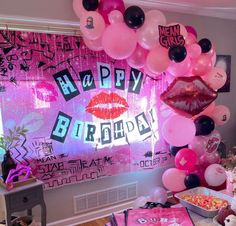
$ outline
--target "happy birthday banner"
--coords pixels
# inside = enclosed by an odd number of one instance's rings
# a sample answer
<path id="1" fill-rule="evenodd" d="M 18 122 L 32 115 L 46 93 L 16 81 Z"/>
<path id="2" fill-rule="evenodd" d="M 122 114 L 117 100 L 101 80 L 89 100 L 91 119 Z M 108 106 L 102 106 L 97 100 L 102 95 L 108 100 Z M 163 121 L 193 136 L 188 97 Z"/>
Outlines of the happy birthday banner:
<path id="1" fill-rule="evenodd" d="M 8 135 L 9 129 L 23 125 L 28 131 L 24 139 L 19 139 L 16 146 L 10 150 L 15 160 L 19 163 L 30 165 L 37 178 L 44 181 L 46 190 L 64 185 L 95 179 L 120 173 L 166 166 L 170 163 L 171 159 L 167 145 L 159 135 L 162 119 L 165 115 L 159 113 L 164 107 L 160 102 L 160 95 L 166 88 L 165 79 L 154 79 L 142 71 L 128 66 L 125 60 L 117 61 L 107 56 L 103 51 L 95 52 L 89 50 L 79 37 L 0 30 L 0 74 L 1 110 L 4 134 Z"/>

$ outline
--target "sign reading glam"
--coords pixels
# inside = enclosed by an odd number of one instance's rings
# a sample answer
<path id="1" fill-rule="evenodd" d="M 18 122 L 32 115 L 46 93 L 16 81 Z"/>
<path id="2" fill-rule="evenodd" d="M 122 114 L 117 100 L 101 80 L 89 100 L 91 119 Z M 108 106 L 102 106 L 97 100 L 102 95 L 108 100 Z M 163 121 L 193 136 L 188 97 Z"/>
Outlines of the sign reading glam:
<path id="1" fill-rule="evenodd" d="M 84 122 L 77 118 L 73 121 L 71 136 L 75 139 L 82 140 L 82 134 L 84 134 L 83 142 L 93 144 L 108 145 L 114 142 L 114 140 L 126 139 L 127 143 L 129 141 L 129 137 L 136 129 L 141 139 L 145 136 L 150 136 L 151 131 L 150 124 L 155 122 L 154 108 L 150 110 L 147 116 L 143 111 L 135 116 L 134 116 L 133 120 L 127 120 L 121 119 L 114 121 L 127 111 L 129 110 L 129 105 L 125 99 L 114 92 L 106 92 L 107 89 L 115 88 L 116 89 L 123 90 L 127 89 L 129 93 L 139 94 L 143 83 L 143 73 L 136 69 L 130 68 L 129 79 L 126 78 L 126 73 L 125 69 L 114 68 L 114 80 L 110 65 L 102 63 L 97 63 L 99 87 L 96 87 L 95 78 L 91 70 L 79 72 L 80 78 L 80 84 L 82 87 L 84 93 L 99 88 L 99 93 L 92 98 L 86 107 L 86 112 L 91 114 L 102 121 L 98 124 L 91 122 Z M 76 81 L 74 81 L 68 69 L 65 69 L 53 75 L 54 78 L 65 100 L 68 101 L 79 96 L 81 92 Z M 64 143 L 65 140 L 73 120 L 71 116 L 64 112 L 59 111 L 51 135 L 51 139 Z M 127 88 L 125 85 L 127 80 L 128 81 Z"/>

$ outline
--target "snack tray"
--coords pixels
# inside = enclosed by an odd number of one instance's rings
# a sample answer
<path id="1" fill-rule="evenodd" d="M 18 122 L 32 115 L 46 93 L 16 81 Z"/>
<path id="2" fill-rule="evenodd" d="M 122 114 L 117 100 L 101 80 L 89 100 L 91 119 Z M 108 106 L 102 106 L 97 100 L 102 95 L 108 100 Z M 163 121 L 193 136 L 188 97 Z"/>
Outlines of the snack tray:
<path id="1" fill-rule="evenodd" d="M 217 215 L 219 210 L 207 210 L 191 203 L 183 199 L 182 198 L 183 195 L 197 195 L 195 194 L 202 195 L 209 195 L 222 199 L 227 200 L 230 204 L 232 201 L 232 197 L 229 196 L 220 192 L 215 191 L 207 188 L 205 187 L 199 187 L 191 189 L 175 194 L 175 197 L 179 199 L 180 203 L 185 207 L 194 212 L 204 217 L 208 218 L 212 218 Z"/>

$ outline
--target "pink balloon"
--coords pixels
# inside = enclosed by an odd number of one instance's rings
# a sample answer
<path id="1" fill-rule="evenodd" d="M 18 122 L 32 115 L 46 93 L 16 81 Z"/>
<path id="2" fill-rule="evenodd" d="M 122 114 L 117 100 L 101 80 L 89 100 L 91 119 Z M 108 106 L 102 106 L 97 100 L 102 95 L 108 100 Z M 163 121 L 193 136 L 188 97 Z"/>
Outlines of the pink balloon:
<path id="1" fill-rule="evenodd" d="M 186 176 L 184 172 L 178 169 L 174 168 L 170 168 L 165 171 L 162 177 L 162 181 L 164 186 L 169 190 L 174 192 L 178 192 L 183 190 L 186 189 L 184 182 Z"/>
<path id="2" fill-rule="evenodd" d="M 197 117 L 201 115 L 206 115 L 211 117 L 213 111 L 215 107 L 215 102 L 214 101 L 206 108 L 198 115 L 197 116 Z"/>
<path id="3" fill-rule="evenodd" d="M 205 179 L 208 185 L 213 186 L 218 186 L 222 185 L 225 181 L 226 179 L 226 175 L 225 170 L 221 165 L 217 164 L 212 164 L 206 168 L 204 176 L 205 176 Z"/>
<path id="4" fill-rule="evenodd" d="M 137 30 L 137 34 L 138 42 L 142 47 L 149 50 L 155 47 L 159 42 L 159 32 L 158 25 L 165 25 L 166 23 L 166 19 L 163 13 L 158 10 L 150 10 L 152 11 L 148 11 L 145 15 L 145 21 L 143 25 L 140 29 Z"/>
<path id="5" fill-rule="evenodd" d="M 194 75 L 201 76 L 207 74 L 212 68 L 212 64 L 211 57 L 205 54 L 201 54 L 197 59 L 192 62 L 193 66 L 192 72 Z"/>
<path id="6" fill-rule="evenodd" d="M 182 170 L 186 170 L 190 172 L 194 170 L 197 162 L 197 154 L 192 150 L 188 148 L 183 148 L 176 154 L 175 159 L 175 164 L 176 168 Z"/>
<path id="7" fill-rule="evenodd" d="M 73 0 L 73 8 L 74 12 L 79 19 L 86 11 L 83 6 L 82 1 L 83 0 Z"/>
<path id="8" fill-rule="evenodd" d="M 114 10 L 110 12 L 108 16 L 108 17 L 110 24 L 121 22 L 123 22 L 123 15 L 120 11 L 116 10 Z"/>
<path id="9" fill-rule="evenodd" d="M 153 78 L 156 79 L 162 75 L 162 73 L 154 73 L 149 70 L 146 64 L 144 67 L 144 72 L 147 76 L 148 75 Z"/>
<path id="10" fill-rule="evenodd" d="M 170 61 L 169 57 L 168 56 L 168 51 L 166 48 L 162 47 L 159 45 L 156 46 L 156 47 L 151 50 L 147 56 L 146 63 L 148 69 L 153 73 L 159 73 L 164 71 L 168 68 Z"/>
<path id="11" fill-rule="evenodd" d="M 91 40 L 86 38 L 85 36 L 84 39 L 83 37 L 84 42 L 89 49 L 95 51 L 99 51 L 103 50 L 102 43 L 102 37 L 99 38 L 95 40 Z"/>
<path id="12" fill-rule="evenodd" d="M 191 142 L 189 144 L 189 148 L 191 148 L 197 155 L 199 157 L 204 154 L 206 150 L 205 151 L 207 143 L 207 138 L 204 136 L 195 136 Z"/>
<path id="13" fill-rule="evenodd" d="M 156 24 L 161 25 L 166 25 L 166 18 L 164 14 L 160 11 L 155 9 L 156 10 L 151 10 L 147 12 L 146 12 L 145 16 L 145 20 L 151 20 L 156 22 Z"/>
<path id="14" fill-rule="evenodd" d="M 127 62 L 131 67 L 139 69 L 140 68 L 144 67 L 145 63 L 146 63 L 146 59 L 148 52 L 149 51 L 143 48 L 139 45 L 138 44 L 135 50 L 132 55 L 128 58 L 127 57 Z"/>
<path id="15" fill-rule="evenodd" d="M 157 187 L 152 191 L 150 199 L 151 202 L 155 202 L 165 204 L 167 200 L 168 196 L 167 198 L 167 191 L 162 187 Z"/>
<path id="16" fill-rule="evenodd" d="M 215 52 L 211 58 L 212 64 L 214 67 L 216 63 L 216 54 Z"/>
<path id="17" fill-rule="evenodd" d="M 186 38 L 188 35 L 188 33 L 184 25 L 181 24 L 176 22 L 174 22 L 167 25 L 168 26 L 178 25 L 176 24 L 180 25 L 180 32 L 182 36 L 186 39 Z"/>
<path id="18" fill-rule="evenodd" d="M 187 25 L 189 26 L 185 26 L 185 27 L 187 31 L 187 32 L 193 34 L 197 39 L 197 32 L 195 28 L 191 26 Z"/>
<path id="19" fill-rule="evenodd" d="M 103 16 L 104 19 L 107 24 L 109 23 L 108 16 L 111 11 L 116 10 L 120 11 L 123 15 L 124 14 L 125 8 L 125 6 L 123 0 L 100 0 L 99 4 L 99 8 L 98 9 L 99 13 Z"/>
<path id="20" fill-rule="evenodd" d="M 213 67 L 208 73 L 202 77 L 203 79 L 212 89 L 217 90 L 224 86 L 224 83 L 225 85 L 227 79 L 227 75 L 225 71 L 222 68 L 218 67 Z"/>
<path id="21" fill-rule="evenodd" d="M 187 53 L 189 57 L 195 59 L 193 58 L 198 58 L 201 54 L 201 47 L 196 43 L 194 43 L 190 45 L 187 47 Z"/>
<path id="22" fill-rule="evenodd" d="M 189 33 L 188 33 L 187 37 L 185 39 L 185 45 L 188 46 L 192 44 L 197 43 L 197 39 L 196 38 L 193 34 Z"/>
<path id="23" fill-rule="evenodd" d="M 229 121 L 230 117 L 230 112 L 229 108 L 223 105 L 219 105 L 215 107 L 212 113 L 212 118 L 214 121 L 216 125 L 223 125 Z"/>
<path id="24" fill-rule="evenodd" d="M 171 61 L 167 70 L 168 72 L 177 77 L 182 76 L 189 76 L 189 74 L 191 67 L 191 61 L 189 57 L 187 55 L 186 57 L 182 62 L 178 63 L 177 63 L 173 61 Z"/>
<path id="25" fill-rule="evenodd" d="M 171 145 L 180 147 L 188 144 L 192 141 L 195 136 L 196 130 L 194 122 L 190 119 L 178 115 L 174 115 L 170 117 L 163 123 L 162 130 L 162 134 L 164 139 Z"/>
<path id="26" fill-rule="evenodd" d="M 95 40 L 101 37 L 103 33 L 105 28 L 105 24 L 104 20 L 100 14 L 95 11 L 88 11 L 82 15 L 80 22 L 80 28 L 82 33 L 84 37 L 91 40 Z"/>
<path id="27" fill-rule="evenodd" d="M 203 167 L 205 168 L 212 164 L 216 164 L 220 163 L 220 156 L 218 152 L 213 152 L 215 153 L 208 154 L 206 153 L 201 156 L 199 160 L 199 164 Z"/>
<path id="28" fill-rule="evenodd" d="M 125 59 L 131 56 L 134 51 L 136 47 L 137 43 L 136 35 L 134 30 L 127 27 L 125 23 L 116 23 L 110 25 L 106 28 L 104 33 L 103 35 L 102 42 L 103 48 L 108 55 L 114 59 L 121 60 L 121 59 Z"/>

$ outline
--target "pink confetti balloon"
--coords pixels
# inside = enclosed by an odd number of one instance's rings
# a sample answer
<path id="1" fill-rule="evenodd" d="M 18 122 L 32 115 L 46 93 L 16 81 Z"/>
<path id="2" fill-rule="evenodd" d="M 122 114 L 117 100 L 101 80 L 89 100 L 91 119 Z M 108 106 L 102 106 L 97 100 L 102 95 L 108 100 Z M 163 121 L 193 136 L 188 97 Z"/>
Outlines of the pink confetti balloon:
<path id="1" fill-rule="evenodd" d="M 189 33 L 188 33 L 187 37 L 185 39 L 185 46 L 187 46 L 191 45 L 195 43 L 197 43 L 197 39 L 196 38 L 193 34 Z"/>
<path id="2" fill-rule="evenodd" d="M 135 50 L 137 43 L 137 41 L 135 31 L 127 27 L 125 23 L 116 23 L 108 26 L 105 30 L 103 35 L 102 42 L 103 48 L 108 55 L 114 59 L 120 60 L 129 58 Z"/>
<path id="3" fill-rule="evenodd" d="M 201 54 L 196 60 L 192 61 L 193 67 L 192 72 L 193 74 L 198 76 L 202 76 L 206 74 L 211 70 L 213 65 L 212 64 L 211 57 L 205 54 Z"/>
<path id="4" fill-rule="evenodd" d="M 196 43 L 194 43 L 190 45 L 187 47 L 187 53 L 189 57 L 193 59 L 198 58 L 201 54 L 201 47 Z"/>

